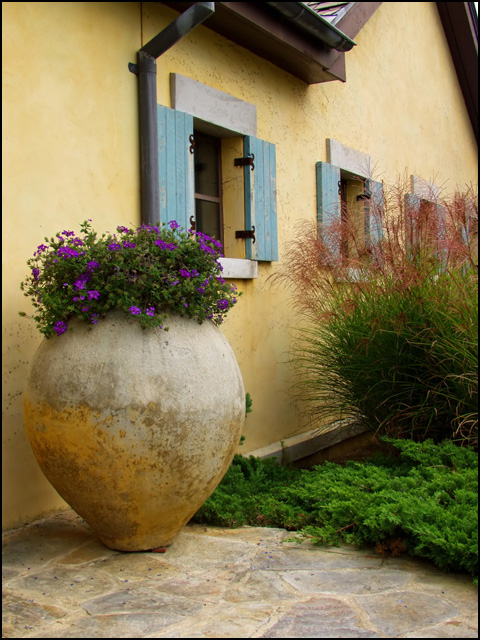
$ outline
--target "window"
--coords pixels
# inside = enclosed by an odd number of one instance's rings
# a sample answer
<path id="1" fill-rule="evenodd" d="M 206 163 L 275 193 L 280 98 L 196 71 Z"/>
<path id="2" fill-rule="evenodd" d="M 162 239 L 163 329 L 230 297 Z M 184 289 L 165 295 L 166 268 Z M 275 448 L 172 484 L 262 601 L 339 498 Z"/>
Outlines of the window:
<path id="1" fill-rule="evenodd" d="M 366 215 L 368 212 L 366 202 L 370 198 L 370 194 L 366 189 L 366 179 L 343 171 L 340 171 L 340 211 L 342 232 L 340 249 L 342 256 L 346 259 L 350 257 L 358 257 L 358 254 L 367 248 Z"/>
<path id="2" fill-rule="evenodd" d="M 174 220 L 188 230 L 194 221 L 198 230 L 218 238 L 226 248 L 225 253 L 230 260 L 269 261 L 278 260 L 276 198 L 276 172 L 275 145 L 250 135 L 225 135 L 225 130 L 219 131 L 219 137 L 194 130 L 194 118 L 189 114 L 157 104 L 159 164 L 160 217 L 162 222 Z M 236 231 L 254 231 L 256 236 L 236 239 Z M 235 166 L 237 155 L 252 159 L 253 163 Z M 241 265 L 240 274 L 253 272 Z M 235 277 L 229 263 L 229 277 Z M 232 184 L 235 190 L 232 195 Z"/>
<path id="3" fill-rule="evenodd" d="M 335 233 L 330 241 L 332 245 L 330 248 L 334 256 L 351 257 L 356 257 L 381 239 L 383 234 L 382 220 L 381 215 L 382 211 L 383 189 L 382 183 L 376 182 L 372 180 L 325 162 L 318 162 L 316 166 L 317 190 L 317 218 L 320 234 L 324 228 L 340 227 L 339 240 L 334 240 Z"/>
<path id="4" fill-rule="evenodd" d="M 195 229 L 217 239 L 224 245 L 222 201 L 221 154 L 220 140 L 211 136 L 194 132 L 194 175 L 195 191 L 194 195 L 195 201 Z"/>

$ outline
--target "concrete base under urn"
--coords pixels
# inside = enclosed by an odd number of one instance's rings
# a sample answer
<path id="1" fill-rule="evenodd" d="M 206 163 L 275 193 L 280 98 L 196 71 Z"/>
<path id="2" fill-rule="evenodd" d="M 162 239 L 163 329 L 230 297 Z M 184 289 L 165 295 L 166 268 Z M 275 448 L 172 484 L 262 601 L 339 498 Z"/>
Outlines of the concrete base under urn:
<path id="1" fill-rule="evenodd" d="M 169 545 L 219 483 L 230 464 L 240 439 L 245 417 L 245 392 L 239 368 L 230 345 L 219 329 L 209 320 L 200 325 L 194 320 L 174 316 L 167 319 L 168 331 L 156 329 L 142 330 L 138 323 L 120 313 L 113 313 L 94 327 L 73 319 L 66 334 L 43 341 L 35 355 L 24 396 L 24 414 L 27 433 L 41 470 L 61 496 L 97 533 L 104 544 L 111 548 L 124 551 L 140 551 Z"/>

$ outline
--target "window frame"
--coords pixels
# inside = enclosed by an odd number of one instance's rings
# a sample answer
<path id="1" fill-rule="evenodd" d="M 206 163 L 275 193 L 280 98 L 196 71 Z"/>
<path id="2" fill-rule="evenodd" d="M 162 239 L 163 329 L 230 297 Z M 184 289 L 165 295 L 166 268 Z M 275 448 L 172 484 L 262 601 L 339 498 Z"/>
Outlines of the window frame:
<path id="1" fill-rule="evenodd" d="M 196 216 L 196 206 L 197 200 L 207 202 L 213 202 L 219 205 L 219 220 L 220 238 L 217 238 L 224 247 L 224 226 L 223 203 L 222 165 L 222 159 L 221 142 L 220 138 L 215 136 L 204 133 L 194 128 L 193 136 L 194 144 L 194 212 L 193 216 L 195 223 L 194 229 L 199 231 Z M 204 140 L 214 144 L 216 151 L 217 167 L 218 191 L 219 195 L 218 197 L 200 193 L 196 191 L 196 172 L 195 157 L 196 143 L 200 140 Z"/>

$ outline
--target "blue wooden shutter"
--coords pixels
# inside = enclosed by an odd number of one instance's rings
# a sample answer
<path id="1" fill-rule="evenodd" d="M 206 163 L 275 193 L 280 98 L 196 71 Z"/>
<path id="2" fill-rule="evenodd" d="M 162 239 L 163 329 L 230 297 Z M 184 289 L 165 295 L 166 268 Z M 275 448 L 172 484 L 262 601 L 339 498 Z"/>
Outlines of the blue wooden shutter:
<path id="1" fill-rule="evenodd" d="M 438 237 L 440 244 L 440 248 L 437 257 L 440 262 L 440 271 L 446 271 L 448 264 L 447 232 L 447 210 L 445 206 L 437 203 L 436 208 L 438 230 Z"/>
<path id="2" fill-rule="evenodd" d="M 278 261 L 277 215 L 276 204 L 276 162 L 275 145 L 251 136 L 244 136 L 244 156 L 254 155 L 254 170 L 248 164 L 244 168 L 245 218 L 245 227 L 248 231 L 255 225 L 255 243 L 250 239 L 246 239 L 246 258 L 261 261 Z"/>
<path id="3" fill-rule="evenodd" d="M 341 219 L 341 205 L 339 191 L 339 185 L 341 178 L 340 168 L 325 162 L 316 162 L 317 209 L 317 224 L 319 236 L 325 240 L 323 233 L 323 229 L 328 227 L 332 222 L 336 223 L 340 223 Z M 340 251 L 340 245 L 329 247 L 333 254 L 338 256 Z"/>
<path id="4" fill-rule="evenodd" d="M 160 202 L 160 218 L 163 223 L 175 220 L 186 229 L 191 228 L 190 217 L 195 215 L 194 190 L 194 159 L 189 150 L 190 145 L 189 136 L 193 134 L 193 117 L 186 113 L 168 108 L 161 105 L 157 105 Z"/>
<path id="5" fill-rule="evenodd" d="M 419 240 L 418 217 L 421 205 L 421 198 L 414 194 L 405 194 L 405 224 L 406 244 L 407 250 L 411 250 L 418 244 Z M 415 216 L 412 217 L 410 211 L 415 210 Z"/>
<path id="6" fill-rule="evenodd" d="M 371 194 L 371 199 L 365 201 L 365 226 L 366 248 L 379 243 L 383 237 L 384 196 L 383 184 L 367 178 L 365 186 L 365 191 Z"/>

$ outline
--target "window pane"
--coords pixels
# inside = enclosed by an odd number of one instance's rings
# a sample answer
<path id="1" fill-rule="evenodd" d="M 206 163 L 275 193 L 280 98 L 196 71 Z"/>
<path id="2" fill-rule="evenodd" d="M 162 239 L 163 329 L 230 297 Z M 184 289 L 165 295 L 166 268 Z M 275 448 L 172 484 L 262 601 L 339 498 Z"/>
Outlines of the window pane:
<path id="1" fill-rule="evenodd" d="M 220 219 L 220 207 L 218 203 L 200 200 L 196 199 L 196 230 L 206 234 L 222 242 L 221 234 Z"/>
<path id="2" fill-rule="evenodd" d="M 219 197 L 219 171 L 218 158 L 219 150 L 216 141 L 196 136 L 195 141 L 195 192 L 206 195 Z"/>

